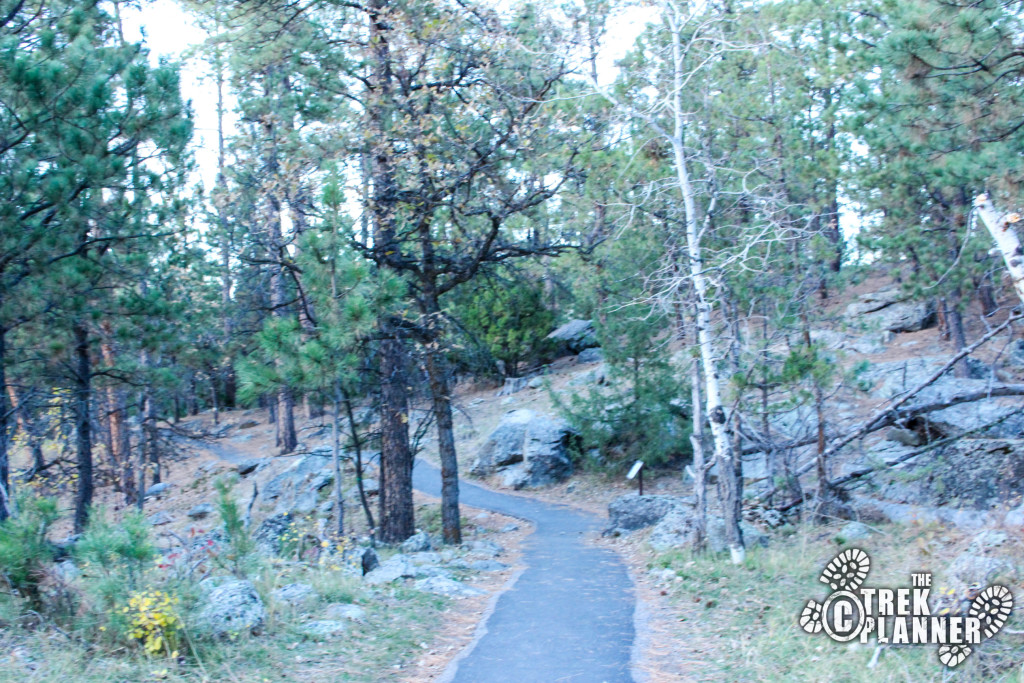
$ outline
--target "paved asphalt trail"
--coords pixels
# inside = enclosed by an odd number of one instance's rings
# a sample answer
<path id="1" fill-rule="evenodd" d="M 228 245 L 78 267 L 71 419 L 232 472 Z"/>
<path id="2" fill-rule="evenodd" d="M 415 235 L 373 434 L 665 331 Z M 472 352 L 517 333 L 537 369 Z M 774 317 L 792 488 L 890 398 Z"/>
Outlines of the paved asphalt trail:
<path id="1" fill-rule="evenodd" d="M 486 632 L 457 664 L 453 683 L 631 683 L 630 660 L 634 636 L 634 599 L 632 583 L 621 560 L 614 552 L 585 544 L 582 534 L 599 529 L 601 519 L 566 507 L 491 491 L 460 481 L 460 503 L 532 521 L 537 530 L 526 539 L 523 559 L 527 567 L 510 590 L 501 595 L 486 625 Z M 414 469 L 414 487 L 429 495 L 440 496 L 439 470 L 418 459 Z"/>

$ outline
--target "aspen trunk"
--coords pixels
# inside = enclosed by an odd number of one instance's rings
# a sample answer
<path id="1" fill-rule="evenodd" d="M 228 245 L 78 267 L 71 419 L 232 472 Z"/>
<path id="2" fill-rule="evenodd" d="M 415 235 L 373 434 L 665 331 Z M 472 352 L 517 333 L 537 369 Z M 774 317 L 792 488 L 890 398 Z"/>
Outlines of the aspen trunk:
<path id="1" fill-rule="evenodd" d="M 731 499 L 739 494 L 737 483 L 732 481 L 736 467 L 736 459 L 728 430 L 728 416 L 722 398 L 717 364 L 720 358 L 712 331 L 710 286 L 704 268 L 695 195 L 691 182 L 683 139 L 685 130 L 684 111 L 681 99 L 684 75 L 684 59 L 677 16 L 669 9 L 668 18 L 672 32 L 672 48 L 675 86 L 672 104 L 674 128 L 671 140 L 677 185 L 683 200 L 685 216 L 685 233 L 690 275 L 696 300 L 696 331 L 704 382 L 704 399 L 712 437 L 715 461 L 726 492 L 726 499 L 722 501 L 726 535 L 732 561 L 736 565 L 745 559 L 745 550 L 737 512 L 739 501 Z"/>
<path id="2" fill-rule="evenodd" d="M 1017 236 L 1016 231 L 1010 226 L 1020 220 L 1020 216 L 1015 213 L 1000 216 L 989 198 L 984 193 L 975 198 L 974 204 L 983 222 L 993 238 L 1010 274 L 1013 286 L 1019 298 L 1024 304 L 1024 251 Z"/>

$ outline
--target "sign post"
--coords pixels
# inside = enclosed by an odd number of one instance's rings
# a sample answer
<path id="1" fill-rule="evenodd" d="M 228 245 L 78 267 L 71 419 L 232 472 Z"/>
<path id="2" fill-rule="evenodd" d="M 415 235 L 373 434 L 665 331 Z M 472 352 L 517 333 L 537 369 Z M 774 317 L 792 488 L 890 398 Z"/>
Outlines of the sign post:
<path id="1" fill-rule="evenodd" d="M 639 489 L 638 495 L 643 496 L 643 474 L 644 462 L 641 460 L 637 460 L 630 469 L 627 475 L 628 480 L 638 477 Z"/>

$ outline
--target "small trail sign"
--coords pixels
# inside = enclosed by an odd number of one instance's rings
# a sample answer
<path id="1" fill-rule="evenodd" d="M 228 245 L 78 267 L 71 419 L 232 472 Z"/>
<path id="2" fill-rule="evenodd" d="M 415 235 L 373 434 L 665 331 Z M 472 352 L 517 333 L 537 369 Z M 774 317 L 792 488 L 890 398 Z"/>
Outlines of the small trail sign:
<path id="1" fill-rule="evenodd" d="M 630 469 L 627 475 L 627 479 L 630 480 L 639 477 L 639 495 L 643 496 L 643 474 L 644 462 L 641 460 L 637 460 Z"/>

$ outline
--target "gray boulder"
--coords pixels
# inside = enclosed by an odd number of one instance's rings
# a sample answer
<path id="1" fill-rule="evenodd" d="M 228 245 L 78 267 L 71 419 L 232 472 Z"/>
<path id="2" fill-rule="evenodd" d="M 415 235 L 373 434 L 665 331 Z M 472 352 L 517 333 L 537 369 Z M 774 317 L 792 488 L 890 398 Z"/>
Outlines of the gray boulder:
<path id="1" fill-rule="evenodd" d="M 278 512 L 291 512 L 295 514 L 309 514 L 317 505 L 309 506 L 318 491 L 333 482 L 333 467 L 329 456 L 321 454 L 309 454 L 265 484 L 261 493 L 262 498 L 267 501 L 278 501 Z M 296 508 L 309 509 L 304 512 Z"/>
<path id="2" fill-rule="evenodd" d="M 851 521 L 843 526 L 836 535 L 837 540 L 847 543 L 862 540 L 868 538 L 872 533 L 871 529 L 866 525 L 858 521 Z"/>
<path id="3" fill-rule="evenodd" d="M 159 526 L 169 524 L 174 521 L 174 517 L 169 513 L 165 511 L 161 511 L 149 516 L 148 519 L 149 524 L 153 526 Z"/>
<path id="4" fill-rule="evenodd" d="M 359 576 L 362 576 L 376 569 L 380 564 L 379 558 L 376 552 L 372 547 L 364 546 L 359 546 L 354 548 L 346 549 L 342 557 L 344 566 L 352 573 Z"/>
<path id="5" fill-rule="evenodd" d="M 421 531 L 408 538 L 401 544 L 400 548 L 403 553 L 419 553 L 429 551 L 433 548 L 432 542 L 429 534 L 425 532 Z"/>
<path id="6" fill-rule="evenodd" d="M 529 379 L 524 377 L 507 377 L 504 381 L 503 385 L 496 394 L 497 397 L 508 396 L 519 392 L 528 387 Z"/>
<path id="7" fill-rule="evenodd" d="M 925 414 L 915 420 L 918 430 L 927 432 L 932 438 L 957 435 L 977 429 L 1001 420 L 998 425 L 986 429 L 983 435 L 994 438 L 1024 438 L 1024 412 L 1017 397 L 987 399 L 955 405 L 949 408 Z M 911 405 L 922 405 L 948 401 L 955 396 L 973 392 L 985 392 L 993 385 L 988 381 L 976 379 L 963 379 L 947 374 L 934 384 L 926 388 L 912 400 Z"/>
<path id="8" fill-rule="evenodd" d="M 273 591 L 272 595 L 277 602 L 286 604 L 292 606 L 302 606 L 316 601 L 318 597 L 316 592 L 311 585 L 303 583 L 293 583 L 281 587 Z"/>
<path id="9" fill-rule="evenodd" d="M 187 513 L 188 518 L 199 520 L 207 517 L 215 511 L 213 504 L 207 502 L 199 504 L 191 508 Z"/>
<path id="10" fill-rule="evenodd" d="M 497 473 L 501 475 L 503 483 L 514 489 L 544 486 L 564 480 L 572 474 L 573 468 L 568 453 L 568 446 L 573 433 L 564 421 L 523 409 L 513 411 L 505 415 L 498 427 L 494 430 L 478 454 L 471 471 L 478 476 L 486 476 Z"/>
<path id="11" fill-rule="evenodd" d="M 144 497 L 147 498 L 153 497 L 161 495 L 171 488 L 171 484 L 167 482 L 163 482 L 154 484 L 146 490 Z"/>
<path id="12" fill-rule="evenodd" d="M 381 564 L 373 570 L 369 572 L 363 577 L 365 582 L 371 585 L 379 585 L 393 582 L 408 578 L 415 578 L 417 572 L 416 568 L 406 556 L 401 554 L 397 554 Z"/>
<path id="13" fill-rule="evenodd" d="M 857 320 L 866 326 L 892 332 L 911 332 L 924 329 L 934 324 L 936 318 L 934 308 L 930 302 L 905 301 L 898 289 L 891 288 L 877 292 L 861 295 L 857 301 L 847 306 L 846 315 Z"/>
<path id="14" fill-rule="evenodd" d="M 300 628 L 301 633 L 307 637 L 315 639 L 328 639 L 338 637 L 345 634 L 349 630 L 349 626 L 345 621 L 329 620 L 315 620 L 302 625 Z"/>
<path id="15" fill-rule="evenodd" d="M 251 458 L 239 461 L 235 464 L 235 468 L 240 476 L 246 476 L 262 469 L 269 464 L 269 460 L 261 458 Z"/>
<path id="16" fill-rule="evenodd" d="M 846 309 L 847 316 L 852 317 L 859 316 L 878 311 L 884 308 L 899 302 L 904 298 L 898 289 L 889 287 L 885 289 L 860 295 L 855 302 L 850 303 Z"/>
<path id="17" fill-rule="evenodd" d="M 264 605 L 252 583 L 244 580 L 230 580 L 215 587 L 205 595 L 198 613 L 196 625 L 198 631 L 215 637 L 227 637 L 247 633 L 257 634 L 262 628 L 266 617 Z"/>
<path id="18" fill-rule="evenodd" d="M 695 539 L 692 509 L 680 507 L 671 510 L 654 526 L 647 542 L 656 550 L 661 551 L 693 545 Z M 728 550 L 728 544 L 726 540 L 726 528 L 724 518 L 709 514 L 706 521 L 706 542 L 708 550 L 715 553 L 721 553 Z M 746 548 L 768 544 L 768 536 L 746 521 L 740 521 L 740 528 Z"/>
<path id="19" fill-rule="evenodd" d="M 609 504 L 608 509 L 610 523 L 606 533 L 624 533 L 655 525 L 665 517 L 669 512 L 688 509 L 686 500 L 675 496 L 659 495 L 644 495 L 626 494 L 615 499 Z"/>
<path id="20" fill-rule="evenodd" d="M 504 552 L 502 548 L 494 542 L 483 540 L 475 540 L 465 545 L 471 554 L 488 558 L 495 558 L 499 556 Z"/>
<path id="21" fill-rule="evenodd" d="M 581 364 L 585 364 L 601 362 L 604 360 L 604 353 L 600 347 L 584 349 L 580 352 L 577 358 L 577 363 Z"/>
<path id="22" fill-rule="evenodd" d="M 458 598 L 479 596 L 485 593 L 480 590 L 449 578 L 438 576 L 417 580 L 414 585 L 417 590 L 434 594 Z"/>
<path id="23" fill-rule="evenodd" d="M 257 549 L 263 554 L 271 557 L 281 555 L 284 549 L 284 538 L 294 530 L 295 517 L 288 513 L 282 513 L 266 518 L 257 528 L 253 535 Z"/>
<path id="24" fill-rule="evenodd" d="M 365 610 L 357 605 L 345 603 L 336 603 L 326 606 L 324 614 L 329 620 L 347 620 L 357 622 L 363 622 L 365 618 Z"/>
<path id="25" fill-rule="evenodd" d="M 547 338 L 555 342 L 560 352 L 565 353 L 577 354 L 588 348 L 599 346 L 592 321 L 575 319 L 566 323 L 549 334 Z"/>

